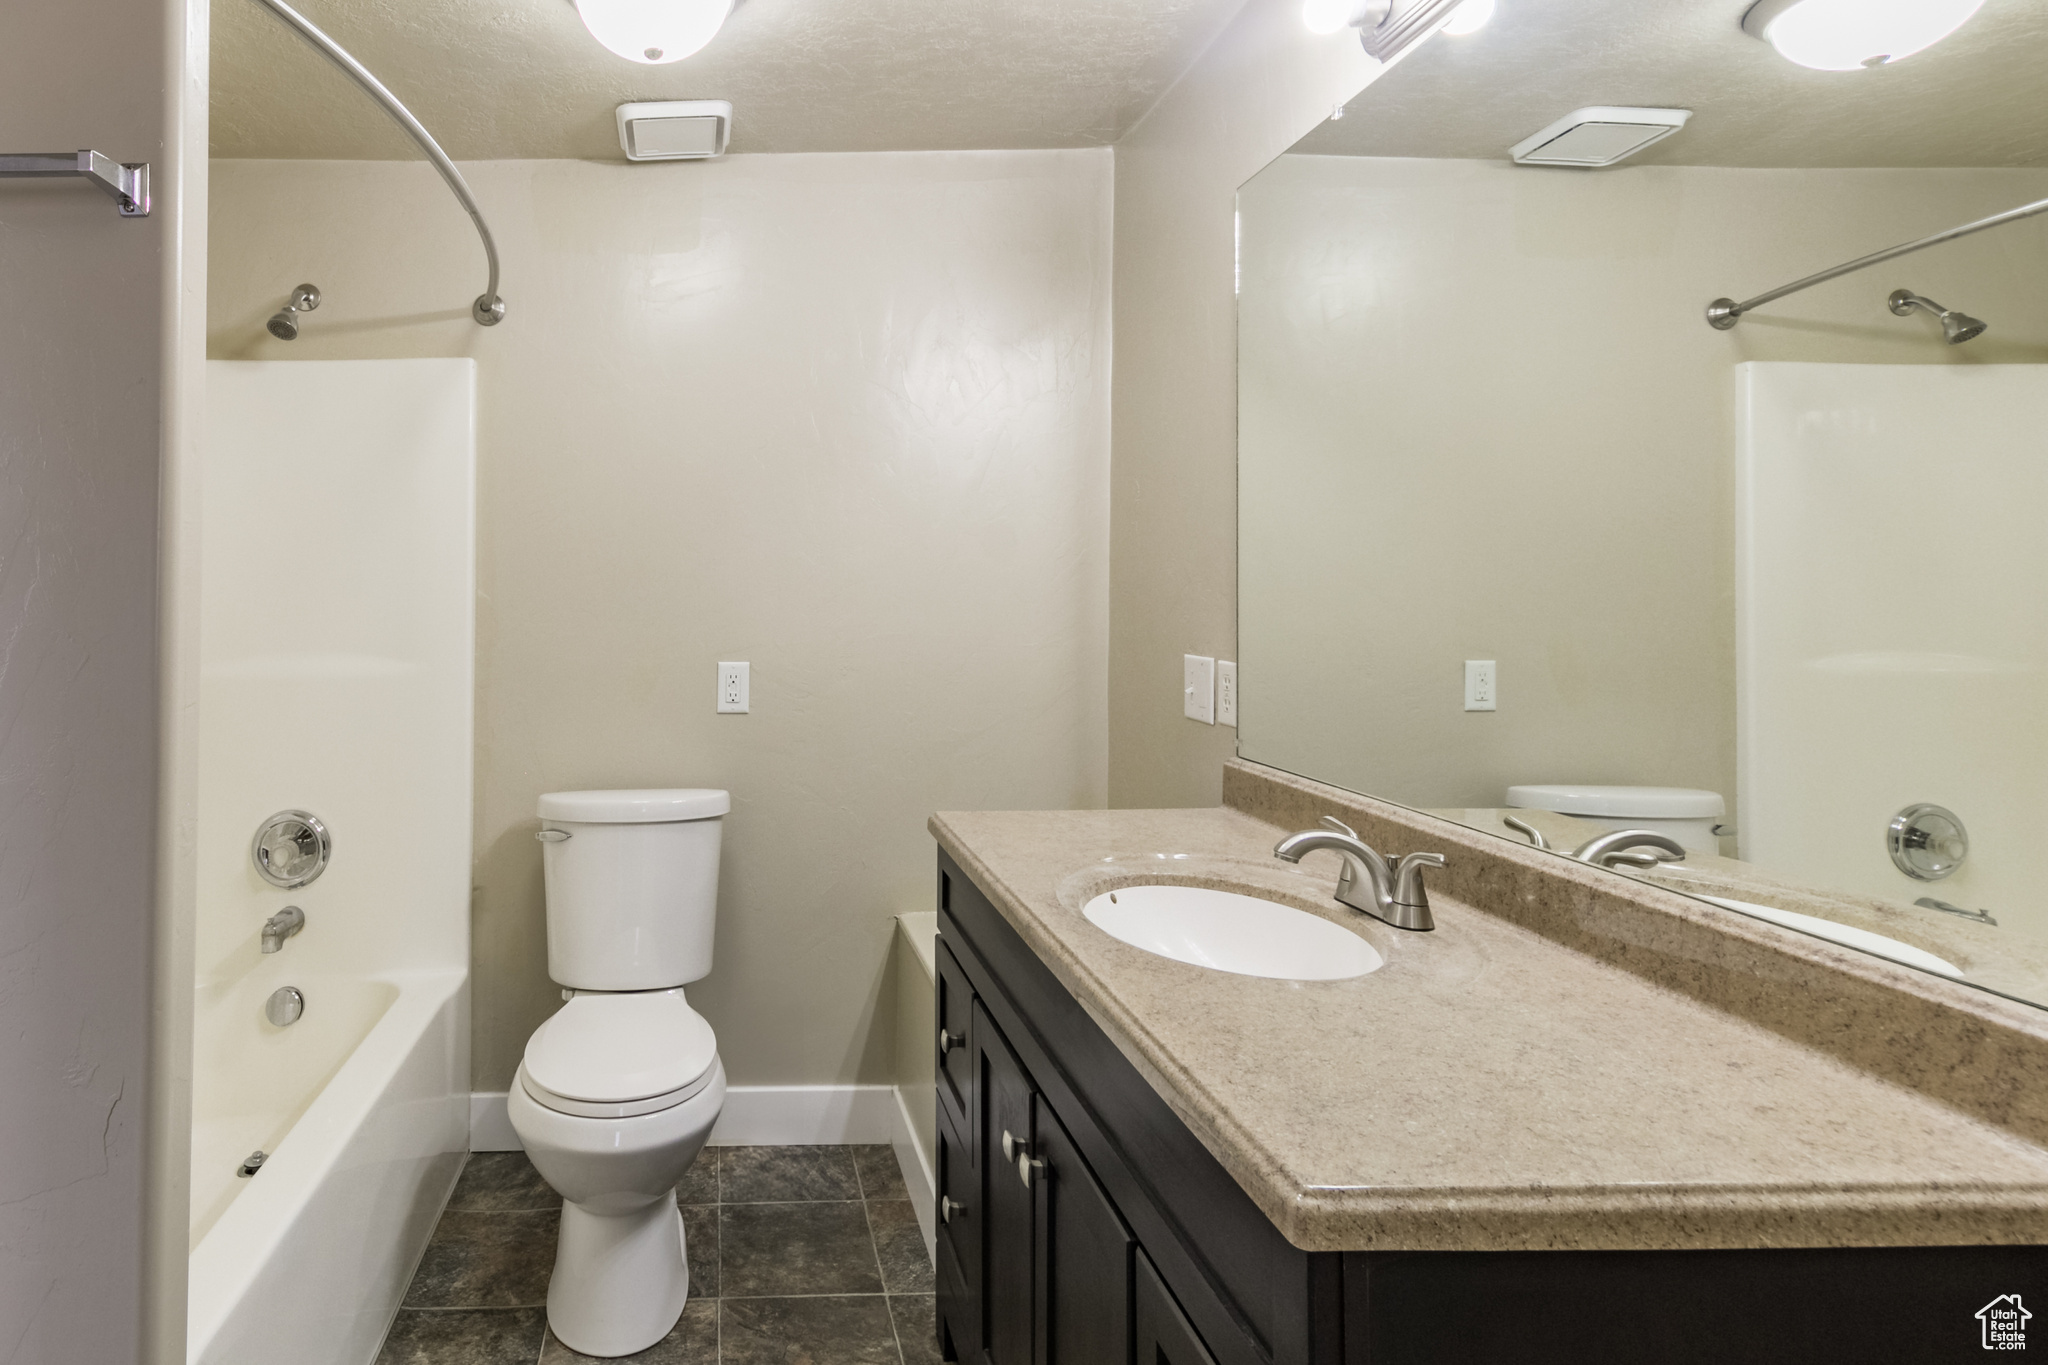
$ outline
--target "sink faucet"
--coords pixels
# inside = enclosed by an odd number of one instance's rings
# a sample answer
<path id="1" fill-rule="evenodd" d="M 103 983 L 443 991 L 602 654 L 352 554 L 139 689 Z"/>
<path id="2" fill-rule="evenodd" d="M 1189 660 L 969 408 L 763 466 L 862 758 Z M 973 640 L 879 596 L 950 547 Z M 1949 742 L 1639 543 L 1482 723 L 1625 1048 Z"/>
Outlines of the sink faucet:
<path id="1" fill-rule="evenodd" d="M 1638 867 L 1653 867 L 1667 861 L 1682 861 L 1686 851 L 1682 844 L 1660 833 L 1640 829 L 1613 831 L 1597 836 L 1566 855 L 1582 862 L 1612 869 L 1619 863 Z M 1515 816 L 1507 816 L 1502 818 L 1504 825 L 1526 836 L 1534 848 L 1550 851 L 1551 847 L 1543 834 L 1531 824 Z"/>
<path id="2" fill-rule="evenodd" d="M 297 906 L 288 906 L 264 922 L 261 934 L 261 951 L 265 954 L 278 953 L 286 939 L 299 933 L 304 927 L 306 918 L 304 912 Z"/>
<path id="3" fill-rule="evenodd" d="M 1403 929 L 1425 931 L 1435 928 L 1422 878 L 1424 868 L 1446 866 L 1445 860 L 1440 854 L 1415 852 L 1393 862 L 1364 843 L 1349 827 L 1326 815 L 1322 822 L 1325 828 L 1297 833 L 1279 841 L 1274 850 L 1275 856 L 1294 864 L 1309 852 L 1326 849 L 1340 853 L 1344 865 L 1334 896 L 1339 902 Z"/>

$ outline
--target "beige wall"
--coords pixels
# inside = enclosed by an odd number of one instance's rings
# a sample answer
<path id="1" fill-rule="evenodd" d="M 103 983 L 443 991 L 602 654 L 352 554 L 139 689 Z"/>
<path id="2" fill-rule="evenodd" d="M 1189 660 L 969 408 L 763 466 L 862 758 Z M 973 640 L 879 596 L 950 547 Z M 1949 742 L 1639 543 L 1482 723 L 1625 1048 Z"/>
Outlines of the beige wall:
<path id="1" fill-rule="evenodd" d="M 1733 367 L 1744 359 L 1971 365 L 2048 360 L 2048 222 L 2021 223 L 1825 285 L 1757 311 L 1729 333 L 1707 328 L 1700 311 L 1717 294 L 1751 295 L 1846 257 L 2048 195 L 2048 172 L 2028 170 L 1776 170 L 1648 166 L 1593 173 L 1521 168 L 1502 162 L 1286 156 L 1242 194 L 1242 739 L 1246 757 L 1421 807 L 1500 805 L 1511 782 L 1575 781 L 1709 787 L 1735 799 Z M 1891 316 L 1883 299 L 1902 284 L 1988 319 L 1993 329 L 1964 347 L 1946 347 L 1932 318 Z M 1499 662 L 1499 711 L 1462 711 L 1462 662 L 1475 657 Z M 1941 451 L 1927 450 L 1927 476 L 1940 479 Z"/>
<path id="2" fill-rule="evenodd" d="M 204 167 L 185 162 L 191 135 L 203 136 L 204 17 L 183 3 L 74 2 L 0 7 L 0 122 L 9 152 L 93 147 L 119 160 L 152 163 L 154 215 L 124 220 L 101 190 L 75 179 L 10 181 L 0 191 L 0 642 L 0 1038 L 0 1361 L 123 1362 L 182 1359 L 184 1098 L 181 1052 L 190 1022 L 189 941 L 157 866 L 178 858 L 177 830 L 161 816 L 160 788 L 175 788 L 177 761 L 160 763 L 165 731 L 158 621 L 164 525 L 182 510 L 179 456 L 188 397 L 182 290 L 203 278 L 203 258 L 183 229 L 204 194 Z"/>
<path id="3" fill-rule="evenodd" d="M 734 1084 L 815 1083 L 888 1078 L 886 1007 L 877 998 L 895 914 L 929 907 L 933 854 L 924 819 L 934 808 L 1094 806 L 1104 802 L 1110 163 L 1107 151 L 741 156 L 702 166 L 511 162 L 466 167 L 502 244 L 509 318 L 488 332 L 464 320 L 483 273 L 471 228 L 429 169 L 414 163 L 216 162 L 210 352 L 218 357 L 476 356 L 480 380 L 480 565 L 475 950 L 475 1086 L 505 1089 L 529 1033 L 559 1002 L 548 980 L 534 798 L 547 789 L 680 784 L 731 788 L 715 972 L 690 994 L 714 1025 Z M 302 278 L 327 296 L 291 347 L 266 339 L 261 321 Z M 713 714 L 714 663 L 752 662 L 752 714 Z"/>
<path id="4" fill-rule="evenodd" d="M 1221 763 L 1234 752 L 1234 732 L 1182 718 L 1180 657 L 1186 652 L 1234 658 L 1236 629 L 1234 202 L 1237 187 L 1370 81 L 1377 70 L 1352 31 L 1317 37 L 1300 23 L 1298 0 L 1251 0 L 1187 73 L 1116 147 L 1116 317 L 1110 675 L 1110 800 L 1118 806 L 1199 806 L 1220 800 Z"/>

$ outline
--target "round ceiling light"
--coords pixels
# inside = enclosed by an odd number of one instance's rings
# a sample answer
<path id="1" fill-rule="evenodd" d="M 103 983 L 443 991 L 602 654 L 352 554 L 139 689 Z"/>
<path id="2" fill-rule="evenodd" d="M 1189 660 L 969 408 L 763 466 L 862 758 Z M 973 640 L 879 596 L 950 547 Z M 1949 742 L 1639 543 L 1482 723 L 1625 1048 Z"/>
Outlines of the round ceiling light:
<path id="1" fill-rule="evenodd" d="M 1895 62 L 1936 44 L 1967 22 L 1980 8 L 1984 0 L 1759 0 L 1742 19 L 1743 30 L 1769 43 L 1786 59 L 1813 69 L 1836 71 L 1856 70 Z"/>
<path id="2" fill-rule="evenodd" d="M 709 43 L 732 12 L 735 0 L 574 0 L 579 14 L 592 36 L 613 53 L 637 63 L 653 65 L 677 62 L 694 54 Z"/>

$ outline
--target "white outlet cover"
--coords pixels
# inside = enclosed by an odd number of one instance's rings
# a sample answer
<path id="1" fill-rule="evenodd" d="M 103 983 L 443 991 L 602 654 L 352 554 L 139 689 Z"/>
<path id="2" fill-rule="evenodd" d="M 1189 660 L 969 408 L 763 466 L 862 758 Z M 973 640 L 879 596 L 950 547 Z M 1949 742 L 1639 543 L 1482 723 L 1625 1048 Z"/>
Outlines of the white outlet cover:
<path id="1" fill-rule="evenodd" d="M 746 662 L 720 661 L 717 666 L 716 712 L 723 714 L 744 714 L 750 710 L 750 665 Z"/>
<path id="2" fill-rule="evenodd" d="M 1237 667 L 1236 662 L 1219 660 L 1216 665 L 1216 724 L 1235 727 L 1238 721 L 1238 700 Z"/>
<path id="3" fill-rule="evenodd" d="M 1184 655 L 1184 717 L 1207 724 L 1215 724 L 1215 658 L 1206 656 Z"/>
<path id="4" fill-rule="evenodd" d="M 1496 711 L 1498 695 L 1497 662 L 1490 660 L 1466 660 L 1465 665 L 1464 708 L 1467 712 Z"/>

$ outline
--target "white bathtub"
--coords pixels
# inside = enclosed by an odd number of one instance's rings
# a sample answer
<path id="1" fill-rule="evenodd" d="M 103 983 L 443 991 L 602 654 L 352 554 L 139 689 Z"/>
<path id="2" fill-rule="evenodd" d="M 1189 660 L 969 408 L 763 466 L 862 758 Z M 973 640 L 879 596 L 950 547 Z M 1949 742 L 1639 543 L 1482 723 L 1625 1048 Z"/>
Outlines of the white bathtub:
<path id="1" fill-rule="evenodd" d="M 306 1017 L 286 1030 L 260 1023 L 262 1001 L 280 964 L 202 1003 L 197 1028 L 198 1073 L 222 1078 L 195 1088 L 193 1228 L 188 1305 L 188 1361 L 195 1365 L 366 1365 L 374 1356 L 460 1169 L 467 1145 L 467 972 L 456 970 L 403 972 L 352 981 L 301 973 L 290 980 L 307 994 Z M 272 1154 L 254 1178 L 236 1179 L 234 1165 L 260 1145 Z M 239 1034 L 242 1064 L 224 1069 L 207 1065 L 208 1049 L 233 1046 Z M 246 1038 L 260 1030 L 260 1046 L 250 1049 Z"/>

